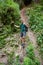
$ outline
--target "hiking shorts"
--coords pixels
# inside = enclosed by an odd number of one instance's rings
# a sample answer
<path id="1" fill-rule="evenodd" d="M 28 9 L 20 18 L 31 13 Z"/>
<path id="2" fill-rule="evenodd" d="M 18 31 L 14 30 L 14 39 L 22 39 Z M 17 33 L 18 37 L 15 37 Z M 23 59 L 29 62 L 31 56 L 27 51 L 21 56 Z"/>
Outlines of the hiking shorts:
<path id="1" fill-rule="evenodd" d="M 21 35 L 19 36 L 24 37 L 26 36 L 26 32 L 21 32 Z"/>

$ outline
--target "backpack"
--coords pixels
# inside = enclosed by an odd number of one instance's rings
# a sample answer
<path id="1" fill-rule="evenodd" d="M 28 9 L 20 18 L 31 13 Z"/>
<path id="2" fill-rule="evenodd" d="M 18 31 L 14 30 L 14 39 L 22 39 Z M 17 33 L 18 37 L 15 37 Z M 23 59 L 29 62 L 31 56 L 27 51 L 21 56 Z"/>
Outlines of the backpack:
<path id="1" fill-rule="evenodd" d="M 28 27 L 25 25 L 26 32 L 28 32 Z"/>

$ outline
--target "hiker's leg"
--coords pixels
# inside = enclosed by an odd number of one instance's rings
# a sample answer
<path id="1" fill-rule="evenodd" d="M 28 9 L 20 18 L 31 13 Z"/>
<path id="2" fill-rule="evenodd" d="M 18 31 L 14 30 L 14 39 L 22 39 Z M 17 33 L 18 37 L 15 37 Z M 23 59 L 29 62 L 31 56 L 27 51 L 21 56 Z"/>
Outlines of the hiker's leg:
<path id="1" fill-rule="evenodd" d="M 20 37 L 20 40 L 22 44 L 23 37 Z"/>
<path id="2" fill-rule="evenodd" d="M 23 32 L 22 43 L 23 48 L 25 48 L 25 44 L 26 32 Z"/>
<path id="3" fill-rule="evenodd" d="M 24 33 L 23 31 L 23 42 L 25 43 L 26 34 L 26 30 Z"/>
<path id="4" fill-rule="evenodd" d="M 22 42 L 23 32 L 22 34 L 21 32 L 20 36 L 21 44 Z"/>
<path id="5" fill-rule="evenodd" d="M 23 32 L 22 34 L 21 32 L 21 42 L 24 43 L 25 43 L 26 33 L 27 32 Z"/>
<path id="6" fill-rule="evenodd" d="M 22 37 L 22 43 L 25 43 L 25 37 Z"/>
<path id="7" fill-rule="evenodd" d="M 22 44 L 21 44 L 24 49 L 25 47 L 25 38 L 22 38 Z"/>

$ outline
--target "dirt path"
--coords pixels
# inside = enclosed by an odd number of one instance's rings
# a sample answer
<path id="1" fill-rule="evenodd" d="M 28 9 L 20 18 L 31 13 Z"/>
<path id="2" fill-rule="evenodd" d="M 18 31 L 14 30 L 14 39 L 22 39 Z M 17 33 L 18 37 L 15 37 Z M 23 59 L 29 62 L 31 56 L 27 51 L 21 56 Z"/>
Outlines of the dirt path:
<path id="1" fill-rule="evenodd" d="M 37 57 L 39 59 L 40 63 L 40 65 L 43 65 L 43 63 L 40 55 L 38 49 L 38 47 L 37 43 L 36 38 L 33 32 L 29 29 L 28 31 L 28 35 L 31 42 L 32 41 L 34 48 L 35 57 Z"/>
<path id="2" fill-rule="evenodd" d="M 36 40 L 35 34 L 29 29 L 28 30 L 27 36 L 28 35 L 31 42 L 33 43 L 35 56 L 36 57 L 39 59 L 40 63 L 40 65 L 43 65 L 43 63 L 41 57 L 37 48 L 38 46 Z M 21 16 L 23 21 L 26 22 L 27 22 L 28 18 L 25 13 L 25 8 L 21 10 Z"/>

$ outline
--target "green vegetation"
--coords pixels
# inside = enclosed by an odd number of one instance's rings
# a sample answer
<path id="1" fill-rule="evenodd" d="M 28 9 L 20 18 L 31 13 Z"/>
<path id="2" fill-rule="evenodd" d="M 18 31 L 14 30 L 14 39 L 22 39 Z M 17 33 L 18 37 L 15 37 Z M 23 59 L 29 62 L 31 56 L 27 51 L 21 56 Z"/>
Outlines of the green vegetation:
<path id="1" fill-rule="evenodd" d="M 5 65 L 2 63 L 0 63 L 0 65 Z"/>
<path id="2" fill-rule="evenodd" d="M 24 60 L 24 64 L 22 65 L 34 65 L 32 64 L 36 65 L 40 65 L 40 63 L 37 59 L 34 61 L 31 59 L 27 57 L 25 57 Z"/>
<path id="3" fill-rule="evenodd" d="M 34 50 L 32 49 L 34 49 L 31 43 L 30 43 L 28 47 L 26 49 L 27 57 L 32 58 L 30 59 L 34 59 L 35 55 L 34 54 Z"/>
<path id="4" fill-rule="evenodd" d="M 40 65 L 40 63 L 38 59 L 36 57 L 35 59 L 34 49 L 32 43 L 29 43 L 29 45 L 26 49 L 26 57 L 24 59 L 23 65 Z"/>
<path id="5" fill-rule="evenodd" d="M 30 15 L 30 22 L 29 22 L 31 30 L 35 32 L 34 33 L 36 34 L 38 44 L 40 47 L 41 54 L 43 55 L 43 15 L 42 10 L 43 12 L 43 6 L 39 5 L 36 6 L 35 6 L 32 8 L 28 9 L 27 14 L 29 17 Z M 42 57 L 43 57 L 43 56 L 42 55 Z"/>
<path id="6" fill-rule="evenodd" d="M 43 0 L 40 0 L 40 4 L 43 5 Z"/>
<path id="7" fill-rule="evenodd" d="M 20 15 L 19 11 L 20 13 L 19 9 L 19 5 L 18 4 L 13 2 L 13 0 L 0 0 L 0 48 L 3 48 L 5 45 L 6 44 L 4 39 L 10 34 L 17 31 L 17 27 L 16 29 L 15 25 L 19 25 L 19 23 L 18 23 L 20 20 L 19 21 Z"/>
<path id="8" fill-rule="evenodd" d="M 15 26 L 14 26 L 15 24 L 17 25 L 19 21 L 19 18 L 20 16 L 19 16 L 19 5 L 16 3 L 13 2 L 13 0 L 7 0 L 8 1 L 4 0 L 4 1 L 2 1 L 0 0 L 0 23 L 2 23 L 3 25 L 6 25 L 2 27 L 5 27 L 6 26 L 7 29 L 6 30 L 12 30 L 12 31 L 15 31 L 16 28 L 15 28 Z M 9 29 L 9 24 L 11 29 Z M 6 26 L 7 24 L 8 26 Z M 12 28 L 14 29 L 12 30 Z M 7 27 L 8 27 L 8 28 Z M 5 29 L 5 28 L 4 29 Z M 11 31 L 10 32 L 11 32 Z"/>
<path id="9" fill-rule="evenodd" d="M 14 61 L 14 57 L 13 59 L 14 55 L 14 52 L 11 52 L 8 56 L 8 65 L 13 65 Z"/>
<path id="10" fill-rule="evenodd" d="M 30 58 L 26 57 L 24 59 L 24 65 L 33 65 L 34 64 L 32 60 Z"/>

